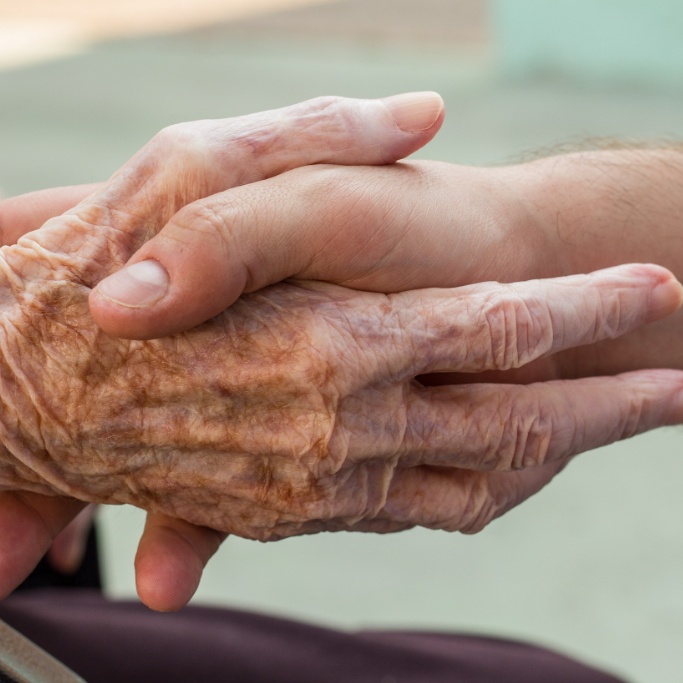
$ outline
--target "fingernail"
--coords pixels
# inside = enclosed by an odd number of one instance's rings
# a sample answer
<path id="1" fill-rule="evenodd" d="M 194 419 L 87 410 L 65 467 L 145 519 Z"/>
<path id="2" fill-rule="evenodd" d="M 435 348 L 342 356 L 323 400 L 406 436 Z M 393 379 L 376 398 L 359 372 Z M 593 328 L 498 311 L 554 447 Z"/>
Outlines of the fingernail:
<path id="1" fill-rule="evenodd" d="M 649 320 L 655 320 L 664 317 L 672 313 L 678 309 L 683 301 L 683 287 L 677 280 L 671 279 L 656 286 L 651 292 L 649 304 Z"/>
<path id="2" fill-rule="evenodd" d="M 434 92 L 416 92 L 387 97 L 382 100 L 392 115 L 397 126 L 405 132 L 419 132 L 431 128 L 436 122 L 444 108 L 444 104 L 440 95 Z"/>
<path id="3" fill-rule="evenodd" d="M 97 288 L 98 293 L 104 298 L 114 303 L 127 307 L 147 307 L 159 301 L 167 292 L 169 285 L 169 277 L 165 269 L 158 262 L 151 260 L 146 260 L 127 267 L 121 270 L 100 282 Z"/>

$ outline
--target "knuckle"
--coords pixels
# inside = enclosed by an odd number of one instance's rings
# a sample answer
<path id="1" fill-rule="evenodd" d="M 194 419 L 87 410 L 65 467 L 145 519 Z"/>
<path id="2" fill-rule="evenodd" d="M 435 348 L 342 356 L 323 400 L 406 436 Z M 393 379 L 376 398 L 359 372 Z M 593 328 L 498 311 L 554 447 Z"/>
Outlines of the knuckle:
<path id="1" fill-rule="evenodd" d="M 151 202 L 151 208 L 154 215 L 163 216 L 162 225 L 180 208 L 201 197 L 208 196 L 218 191 L 212 184 L 212 180 L 218 171 L 203 121 L 170 125 L 158 132 L 129 163 L 126 168 L 125 182 L 130 191 L 134 190 L 136 198 L 146 203 Z"/>
<path id="2" fill-rule="evenodd" d="M 340 109 L 342 109 L 349 100 L 350 99 L 344 97 L 331 95 L 332 96 L 320 96 L 304 101 L 300 106 L 307 112 L 322 113 L 336 115 Z"/>
<path id="3" fill-rule="evenodd" d="M 301 103 L 300 110 L 301 120 L 303 125 L 314 134 L 317 135 L 317 127 L 322 124 L 325 131 L 325 135 L 329 142 L 333 141 L 336 134 L 344 133 L 353 128 L 352 116 L 353 108 L 348 105 L 354 100 L 338 96 L 320 96 Z"/>
<path id="4" fill-rule="evenodd" d="M 488 296 L 480 310 L 482 333 L 485 337 L 485 347 L 488 351 L 485 357 L 486 369 L 505 370 L 520 367 L 552 350 L 553 338 L 552 321 L 547 307 L 541 301 L 524 299 L 513 287 L 507 286 L 503 291 Z"/>
<path id="5" fill-rule="evenodd" d="M 457 515 L 450 519 L 448 523 L 443 528 L 450 531 L 457 531 L 467 534 L 477 533 L 484 529 L 492 520 L 495 516 L 497 508 L 495 501 L 490 494 L 486 477 L 472 475 L 469 480 L 463 492 L 462 506 Z"/>
<path id="6" fill-rule="evenodd" d="M 223 205 L 219 208 L 209 201 L 198 201 L 184 207 L 173 217 L 173 223 L 177 229 L 172 232 L 174 240 L 180 242 L 185 246 L 200 240 L 204 245 L 208 241 L 211 246 L 223 249 L 230 238 L 231 229 L 240 219 L 241 213 L 235 206 Z"/>
<path id="7" fill-rule="evenodd" d="M 196 176 L 198 170 L 207 167 L 207 171 L 211 170 L 207 160 L 214 146 L 203 122 L 185 122 L 168 126 L 157 133 L 143 149 L 136 159 L 137 172 L 143 176 L 155 174 L 171 185 L 176 187 L 190 185 L 183 192 L 184 197 L 195 197 L 197 188 L 207 181 Z M 177 175 L 180 169 L 182 182 L 178 182 Z"/>
<path id="8" fill-rule="evenodd" d="M 162 151 L 165 153 L 187 146 L 192 136 L 193 125 L 189 123 L 176 123 L 165 127 L 158 132 L 150 141 L 149 146 L 154 149 Z"/>
<path id="9" fill-rule="evenodd" d="M 496 470 L 518 470 L 541 465 L 548 461 L 551 455 L 550 450 L 555 421 L 551 412 L 543 403 L 533 399 L 502 402 L 493 416 L 496 423 L 489 428 L 489 433 L 498 434 L 498 438 L 491 438 L 482 464 L 485 469 Z"/>
<path id="10" fill-rule="evenodd" d="M 347 151 L 358 144 L 358 138 L 362 133 L 361 122 L 365 117 L 360 115 L 361 106 L 358 101 L 350 98 L 334 96 L 324 96 L 309 100 L 298 105 L 295 111 L 295 126 L 301 129 L 322 148 L 334 154 Z"/>
<path id="11" fill-rule="evenodd" d="M 621 412 L 622 413 L 620 422 L 617 428 L 616 436 L 616 440 L 628 439 L 643 431 L 644 421 L 644 417 L 646 412 L 644 403 L 642 398 L 634 395 L 628 402 L 626 406 Z"/>
<path id="12" fill-rule="evenodd" d="M 629 311 L 632 307 L 628 305 L 628 293 L 624 291 L 603 291 L 599 290 L 599 296 L 598 308 L 595 317 L 592 339 L 596 341 L 602 338 L 614 338 L 622 335 L 629 328 L 632 323 L 629 316 L 625 315 L 625 311 Z"/>

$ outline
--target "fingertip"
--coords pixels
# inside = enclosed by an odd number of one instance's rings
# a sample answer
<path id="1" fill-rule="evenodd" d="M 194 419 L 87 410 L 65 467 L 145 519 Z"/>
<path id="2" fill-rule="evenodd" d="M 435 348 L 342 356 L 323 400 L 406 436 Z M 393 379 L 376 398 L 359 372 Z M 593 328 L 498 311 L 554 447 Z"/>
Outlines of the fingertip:
<path id="1" fill-rule="evenodd" d="M 167 295 L 170 285 L 170 279 L 168 273 L 162 264 L 152 259 L 146 259 L 126 266 L 103 280 L 95 288 L 99 296 L 113 304 L 125 308 L 141 309 L 153 306 Z"/>
<path id="2" fill-rule="evenodd" d="M 135 561 L 136 588 L 139 598 L 146 606 L 155 611 L 166 612 L 178 611 L 188 603 L 198 588 L 203 569 L 201 561 L 188 544 L 175 534 L 167 532 L 160 532 L 145 542 L 141 541 Z"/>
<path id="3" fill-rule="evenodd" d="M 141 317 L 136 309 L 132 309 L 120 306 L 102 296 L 97 289 L 93 289 L 90 293 L 88 302 L 91 316 L 98 327 L 106 334 L 113 337 L 125 339 L 145 339 L 152 338 L 154 334 L 148 334 L 149 318 Z"/>
<path id="4" fill-rule="evenodd" d="M 66 538 L 62 540 L 61 535 L 54 540 L 47 553 L 47 557 L 51 566 L 60 573 L 67 575 L 71 575 L 75 573 L 82 563 L 85 552 L 85 539 Z"/>
<path id="5" fill-rule="evenodd" d="M 643 263 L 633 263 L 620 266 L 601 272 L 608 272 L 612 270 L 618 272 L 620 277 L 625 277 L 627 282 L 649 289 L 649 297 L 647 301 L 647 312 L 646 321 L 648 322 L 660 319 L 673 313 L 680 308 L 683 303 L 683 286 L 671 271 L 659 265 Z"/>
<path id="6" fill-rule="evenodd" d="M 657 284 L 651 292 L 649 303 L 649 320 L 657 320 L 667 316 L 673 313 L 680 308 L 683 301 L 683 285 L 673 277 Z"/>
<path id="7" fill-rule="evenodd" d="M 97 288 L 92 290 L 89 296 L 89 307 L 91 316 L 98 327 L 106 334 L 112 337 L 133 340 L 146 340 L 159 338 L 187 330 L 208 318 L 201 319 L 194 315 L 192 310 L 183 309 L 172 302 L 159 302 L 155 305 L 138 308 L 122 305 L 103 296 Z"/>
<path id="8" fill-rule="evenodd" d="M 390 113 L 397 127 L 401 130 L 408 133 L 421 133 L 433 128 L 438 122 L 442 121 L 445 109 L 444 101 L 438 93 L 430 91 L 405 93 L 388 97 L 381 100 Z"/>
<path id="9" fill-rule="evenodd" d="M 55 537 L 47 553 L 47 557 L 53 568 L 62 573 L 68 575 L 75 573 L 81 565 L 85 554 L 97 506 L 93 505 L 88 505 Z"/>
<path id="10" fill-rule="evenodd" d="M 100 281 L 90 294 L 89 299 L 90 310 L 94 320 L 103 331 L 112 336 L 131 339 L 152 338 L 156 331 L 154 313 L 159 302 L 167 295 L 170 285 L 170 278 L 165 268 L 155 260 L 147 259 L 126 266 L 118 271 Z"/>
<path id="11" fill-rule="evenodd" d="M 191 599 L 199 586 L 205 565 L 218 548 L 225 536 L 213 530 L 150 512 L 138 549 L 135 560 L 136 588 L 141 601 L 152 610 L 166 612 L 181 610 Z"/>
<path id="12" fill-rule="evenodd" d="M 96 190 L 102 187 L 98 184 L 60 187 L 37 191 L 5 199 L 0 191 L 0 239 L 3 245 L 13 244 L 23 235 L 39 228 L 49 219 L 70 209 Z"/>
<path id="13" fill-rule="evenodd" d="M 621 297 L 623 293 L 629 293 L 629 310 L 636 315 L 641 324 L 658 320 L 672 314 L 680 308 L 683 303 L 683 287 L 670 270 L 656 264 L 640 263 L 628 263 L 599 270 L 589 274 L 588 278 L 596 284 L 605 296 L 615 298 L 621 311 L 624 301 Z"/>

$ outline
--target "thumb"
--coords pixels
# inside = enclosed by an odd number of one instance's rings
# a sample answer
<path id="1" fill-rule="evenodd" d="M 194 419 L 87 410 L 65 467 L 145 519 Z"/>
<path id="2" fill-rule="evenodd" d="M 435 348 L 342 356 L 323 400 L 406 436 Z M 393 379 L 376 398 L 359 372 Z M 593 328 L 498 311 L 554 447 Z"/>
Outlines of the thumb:
<path id="1" fill-rule="evenodd" d="M 439 129 L 444 117 L 444 103 L 437 93 L 423 92 L 400 95 L 378 100 L 354 100 L 343 98 L 327 98 L 270 116 L 265 134 L 263 120 L 251 128 L 246 126 L 240 137 L 241 148 L 251 139 L 252 152 L 242 159 L 232 154 L 229 165 L 236 180 L 212 187 L 214 194 L 235 186 L 259 181 L 298 167 L 317 164 L 358 165 L 383 165 L 404 158 L 429 142 Z M 192 197 L 158 234 L 143 245 L 121 270 L 101 281 L 90 296 L 90 309 L 97 324 L 110 335 L 131 338 L 146 338 L 165 335 L 197 324 L 222 311 L 231 301 L 212 293 L 192 307 L 192 315 L 182 315 L 182 322 L 168 319 L 169 306 L 155 306 L 167 295 L 173 300 L 172 278 L 169 274 L 169 263 L 189 262 L 204 282 L 196 294 L 201 299 L 210 289 L 235 292 L 233 299 L 242 291 L 240 283 L 222 282 L 221 278 L 226 277 L 221 269 L 212 269 L 210 283 L 204 256 L 213 254 L 217 262 L 224 263 L 238 254 L 225 253 L 226 245 L 214 228 L 220 221 L 220 213 L 193 217 L 192 211 L 202 204 L 190 204 L 198 197 Z M 257 247 L 269 252 L 272 260 L 278 259 L 277 245 L 264 242 Z M 208 226 L 206 230 L 194 227 L 198 223 Z M 250 168 L 238 169 L 240 161 Z M 284 123 L 291 116 L 291 126 Z M 258 158 L 253 150 L 260 150 Z"/>

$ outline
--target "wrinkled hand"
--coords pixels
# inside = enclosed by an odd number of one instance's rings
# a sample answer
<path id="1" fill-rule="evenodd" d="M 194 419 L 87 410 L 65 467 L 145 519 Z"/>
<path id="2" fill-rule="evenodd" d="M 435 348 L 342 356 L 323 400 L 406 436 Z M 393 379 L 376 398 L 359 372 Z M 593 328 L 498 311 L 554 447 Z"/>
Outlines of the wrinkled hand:
<path id="1" fill-rule="evenodd" d="M 386 296 L 312 283 L 279 284 L 239 299 L 227 312 L 186 333 L 147 342 L 115 339 L 102 333 L 90 318 L 86 299 L 92 287 L 111 266 L 91 254 L 131 240 L 123 231 L 115 235 L 81 224 L 68 214 L 6 249 L 0 262 L 2 311 L 0 376 L 3 381 L 1 438 L 7 452 L 0 468 L 0 484 L 7 489 L 62 495 L 93 502 L 127 503 L 244 537 L 269 540 L 302 533 L 353 528 L 389 531 L 417 524 L 463 530 L 480 529 L 498 510 L 471 500 L 462 508 L 462 496 L 431 495 L 444 475 L 433 476 L 431 468 L 512 470 L 544 465 L 553 468 L 576 453 L 677 418 L 680 374 L 672 372 L 521 386 L 486 385 L 426 388 L 414 384 L 416 376 L 442 372 L 475 373 L 513 368 L 569 348 L 616 336 L 674 310 L 680 304 L 681 288 L 668 272 L 655 266 L 631 266 L 587 276 L 514 285 L 483 284 L 452 290 L 420 290 Z M 425 492 L 425 479 L 435 479 L 422 505 L 412 505 Z"/>
<path id="2" fill-rule="evenodd" d="M 132 208 L 159 222 L 176 206 L 237 184 L 268 177 L 301 164 L 321 162 L 350 163 L 385 163 L 404 156 L 426 143 L 437 131 L 443 117 L 443 104 L 438 96 L 429 93 L 422 96 L 401 96 L 379 101 L 358 101 L 326 97 L 282 110 L 220 122 L 178 125 L 160 133 L 132 163 L 114 178 L 107 190 L 119 200 L 136 193 L 139 203 Z M 173 609 L 184 605 L 196 589 L 204 565 L 225 535 L 159 514 L 151 514 L 141 540 L 136 564 L 139 593 L 144 602 L 157 609 Z M 29 573 L 65 525 L 83 506 L 78 501 L 25 492 L 5 492 L 0 495 L 0 594 L 6 594 Z M 23 234 L 39 227 L 44 221 L 67 210 L 103 186 L 86 186 L 44 191 L 0 203 L 0 235 L 4 244 L 12 244 Z M 76 547 L 82 525 L 72 524 L 50 549 L 51 558 L 61 567 L 70 568 L 78 554 Z M 112 215 L 118 215 L 118 207 L 111 207 Z"/>
<path id="3" fill-rule="evenodd" d="M 199 268 L 199 272 L 203 274 L 204 278 L 199 280 L 195 279 L 194 284 L 198 286 L 194 294 L 204 292 L 209 283 L 222 277 L 230 285 L 217 292 L 217 296 L 211 297 L 205 301 L 201 296 L 197 298 L 202 302 L 199 306 L 193 306 L 190 299 L 186 300 L 190 305 L 186 316 L 180 308 L 180 314 L 174 323 L 177 327 L 181 327 L 198 316 L 206 316 L 206 312 L 219 305 L 224 305 L 230 298 L 238 295 L 241 288 L 253 289 L 266 283 L 271 280 L 258 281 L 258 275 L 265 273 L 265 277 L 276 279 L 291 274 L 301 275 L 306 274 L 310 277 L 324 277 L 326 272 L 331 271 L 330 279 L 341 278 L 341 282 L 347 280 L 349 284 L 371 288 L 384 289 L 388 291 L 408 286 L 420 286 L 420 282 L 410 278 L 423 277 L 425 273 L 429 273 L 428 277 L 436 277 L 437 281 L 422 283 L 423 284 L 445 284 L 438 280 L 445 272 L 444 267 L 444 253 L 448 255 L 448 261 L 451 273 L 455 273 L 455 277 L 463 277 L 465 282 L 471 276 L 476 279 L 477 269 L 482 274 L 488 267 L 495 277 L 496 269 L 506 278 L 511 279 L 515 277 L 518 272 L 522 278 L 529 272 L 523 269 L 529 265 L 525 258 L 534 254 L 534 249 L 539 247 L 538 241 L 539 233 L 535 234 L 533 230 L 529 231 L 528 242 L 524 241 L 517 245 L 512 259 L 506 254 L 493 256 L 496 247 L 506 243 L 506 223 L 503 219 L 507 218 L 506 205 L 508 205 L 505 191 L 495 191 L 505 187 L 500 178 L 496 179 L 491 184 L 489 176 L 474 174 L 474 185 L 463 183 L 463 187 L 470 188 L 470 191 L 463 194 L 461 203 L 472 209 L 474 203 L 474 211 L 465 212 L 465 218 L 476 216 L 478 212 L 477 207 L 489 209 L 488 215 L 485 210 L 480 212 L 482 219 L 480 223 L 473 221 L 472 233 L 483 239 L 475 240 L 468 239 L 466 234 L 461 244 L 468 248 L 453 251 L 458 254 L 460 268 L 454 268 L 448 250 L 459 245 L 452 241 L 457 232 L 452 230 L 453 224 L 461 226 L 470 221 L 463 221 L 463 215 L 452 216 L 459 219 L 448 222 L 449 214 L 440 208 L 436 215 L 439 220 L 435 221 L 437 227 L 451 227 L 450 232 L 443 230 L 440 234 L 446 241 L 440 246 L 441 252 L 433 251 L 427 251 L 428 258 L 423 259 L 424 250 L 417 249 L 415 239 L 399 240 L 397 249 L 390 238 L 396 234 L 396 230 L 401 234 L 400 227 L 413 228 L 420 228 L 420 223 L 417 219 L 423 210 L 431 206 L 437 207 L 436 199 L 447 186 L 443 184 L 441 191 L 433 195 L 434 202 L 421 203 L 417 202 L 411 205 L 411 194 L 406 193 L 407 201 L 402 203 L 396 200 L 403 196 L 401 191 L 388 195 L 388 198 L 397 204 L 399 210 L 395 212 L 387 211 L 392 205 L 391 201 L 385 202 L 377 201 L 386 194 L 385 189 L 391 189 L 390 186 L 383 186 L 382 183 L 363 185 L 364 181 L 358 174 L 366 173 L 365 169 L 349 169 L 349 175 L 345 177 L 352 182 L 339 184 L 339 178 L 340 169 L 309 169 L 299 171 L 287 175 L 295 175 L 299 180 L 303 179 L 307 182 L 297 184 L 292 177 L 281 176 L 283 183 L 279 185 L 277 178 L 265 183 L 259 183 L 233 191 L 237 193 L 246 193 L 241 195 L 243 199 L 249 199 L 249 192 L 253 191 L 255 196 L 265 197 L 271 203 L 265 202 L 265 204 L 233 203 L 234 196 L 226 196 L 218 197 L 219 202 L 205 211 L 207 207 L 195 206 L 190 211 L 180 210 L 180 217 L 190 218 L 191 220 L 179 221 L 177 214 L 165 228 L 166 234 L 165 239 L 170 235 L 172 239 L 166 241 L 166 254 L 169 255 L 168 245 L 174 243 L 183 245 L 182 249 L 176 251 L 179 256 L 178 262 L 179 264 L 176 275 L 193 264 L 196 272 L 198 268 L 197 264 L 202 264 L 202 258 L 196 259 L 198 252 L 200 256 L 204 253 L 201 246 L 206 240 L 196 240 L 197 235 L 213 237 L 209 242 L 220 247 L 225 242 L 224 235 L 220 230 L 227 225 L 230 229 L 234 228 L 231 242 L 227 243 L 227 247 L 239 246 L 245 244 L 247 248 L 235 258 L 237 252 L 228 248 L 213 248 L 213 261 L 208 261 L 215 266 L 209 270 Z M 498 473 L 484 476 L 472 470 L 464 473 L 458 470 L 454 470 L 449 473 L 460 480 L 466 481 L 471 479 L 475 490 L 479 487 L 485 489 L 491 493 L 503 490 L 512 491 L 516 493 L 509 496 L 509 506 L 512 506 L 539 488 L 551 477 L 555 470 L 550 465 L 560 466 L 557 462 L 563 462 L 563 459 L 553 461 L 551 456 L 549 465 L 521 472 L 509 473 Z M 145 209 L 144 199 L 154 197 L 154 190 L 158 191 L 161 186 L 167 191 L 169 186 L 160 185 L 149 177 L 155 173 L 145 176 L 145 163 L 136 165 L 136 161 L 128 167 L 127 175 L 119 176 L 119 180 L 128 178 L 147 177 L 146 185 L 149 193 L 142 192 L 137 193 L 135 182 L 129 186 L 125 182 L 112 185 L 118 189 L 112 194 L 110 189 L 110 194 L 100 194 L 98 201 L 94 203 L 98 209 L 104 207 L 100 215 L 106 219 L 102 222 L 106 225 L 113 223 L 116 229 L 120 223 L 126 224 L 126 216 L 135 212 L 130 211 L 131 207 L 138 209 L 142 208 L 143 214 Z M 255 235 L 257 239 L 250 242 L 250 234 L 248 230 L 251 223 L 247 220 L 240 220 L 245 218 L 245 214 L 239 211 L 240 206 L 256 208 L 272 205 L 274 200 L 278 200 L 277 187 L 283 193 L 278 196 L 283 200 L 291 196 L 294 200 L 294 204 L 310 209 L 317 209 L 308 215 L 294 213 L 291 226 L 296 229 L 292 234 L 293 238 L 290 244 L 297 244 L 296 248 L 287 247 L 290 242 L 283 242 L 281 237 L 287 235 L 288 222 L 283 226 L 278 224 L 278 228 L 285 228 L 284 231 L 271 231 L 265 230 Z M 172 295 L 170 299 L 161 301 L 162 305 L 161 313 L 157 317 L 149 315 L 149 311 L 143 311 L 143 316 L 133 308 L 128 311 L 133 313 L 132 318 L 137 317 L 138 323 L 133 322 L 128 331 L 133 331 L 139 336 L 145 336 L 151 330 L 163 329 L 163 325 L 168 325 L 168 320 L 174 317 L 168 313 L 173 313 L 173 306 L 177 306 L 179 301 L 183 302 L 183 296 L 187 295 L 187 288 L 183 289 L 184 280 L 172 279 L 169 291 Z M 565 368 L 559 367 L 556 361 L 556 357 L 534 362 L 532 366 L 525 366 L 535 368 L 533 375 L 542 378 L 549 378 L 566 376 Z M 408 181 L 429 179 L 429 174 L 415 173 L 416 168 L 419 172 L 419 167 L 406 167 L 395 169 L 384 169 L 378 172 L 376 177 L 380 177 L 379 173 L 392 172 L 402 173 L 404 178 Z M 672 387 L 678 380 L 674 373 L 653 373 L 646 382 L 654 381 L 655 385 L 664 377 L 666 381 L 674 383 L 664 388 L 664 392 L 669 391 L 673 392 L 672 396 L 677 396 L 677 390 Z M 110 300 L 95 296 L 90 298 L 93 311 L 100 321 L 104 319 L 106 327 L 107 316 L 102 317 L 102 312 L 107 310 L 107 305 L 111 304 Z M 280 239 L 276 243 L 280 249 L 275 250 L 275 256 L 269 256 L 267 252 L 259 251 L 259 244 L 257 240 L 261 240 L 261 244 L 269 244 L 268 237 L 274 236 L 280 235 Z M 440 490 L 439 482 L 447 480 L 446 476 L 432 477 L 431 474 L 439 474 L 439 467 L 426 466 L 431 475 L 427 477 L 435 494 Z M 372 219 L 381 214 L 385 211 L 384 216 L 390 218 L 386 223 L 390 229 L 383 231 L 374 231 Z M 676 406 L 675 400 L 670 406 L 671 412 L 658 414 L 660 422 L 654 421 L 651 425 L 663 423 L 667 420 L 675 420 Z M 133 261 L 142 260 L 149 257 L 144 254 L 146 248 L 159 248 L 159 239 L 153 240 L 143 247 L 141 251 L 133 257 Z M 324 209 L 322 213 L 316 207 L 340 206 L 341 205 L 350 206 L 351 208 L 358 207 L 358 211 L 352 210 L 348 213 L 336 214 L 330 208 Z M 110 327 L 116 328 L 126 324 L 126 315 L 117 318 L 115 310 L 109 317 Z M 494 500 L 486 503 L 497 511 L 492 514 L 497 514 L 506 509 L 506 505 L 500 503 L 501 496 L 499 495 L 497 501 L 494 495 Z M 220 269 L 226 265 L 226 259 L 232 259 L 227 261 L 227 266 L 234 265 L 237 276 L 225 279 L 225 271 Z M 135 327 L 146 315 L 149 322 L 146 333 L 135 332 Z M 346 232 L 336 244 L 333 238 L 340 225 L 340 217 L 342 226 L 352 229 Z M 330 196 L 337 199 L 337 203 L 332 202 L 328 204 L 318 200 L 326 194 L 318 194 L 326 188 L 329 192 Z M 239 220 L 223 221 L 223 213 L 214 209 L 221 208 L 221 201 L 225 202 L 228 208 L 227 217 L 241 219 Z M 316 230 L 322 225 L 316 221 L 321 215 L 325 216 L 325 210 L 329 218 L 335 218 L 328 224 L 324 224 L 325 230 Z M 92 211 L 92 201 L 89 208 L 80 207 L 76 212 L 79 219 L 88 218 L 88 211 Z M 302 256 L 308 259 L 308 272 L 302 265 L 291 272 L 292 264 L 302 263 L 296 259 Z M 105 220 L 116 215 L 117 207 L 126 207 L 124 214 L 119 220 Z M 613 431 L 612 438 L 616 438 L 617 434 L 628 433 L 629 428 L 622 425 L 620 429 Z M 651 397 L 646 397 L 647 391 L 640 394 L 640 399 L 633 399 L 637 402 L 642 399 L 652 407 Z M 526 417 L 533 422 L 534 416 L 538 417 L 538 404 L 533 404 L 534 410 Z M 153 223 L 156 228 L 163 223 L 163 216 L 155 215 Z M 420 182 L 417 187 L 424 195 L 424 190 L 429 188 L 430 183 Z M 455 390 L 453 386 L 446 389 L 433 389 L 424 391 L 448 392 Z M 376 263 L 378 250 L 386 255 Z M 199 220 L 199 228 L 193 232 L 193 225 L 195 220 Z M 537 261 L 533 263 L 534 268 L 546 256 L 539 256 Z M 290 205 L 281 200 L 280 204 L 289 211 Z M 206 218 L 213 216 L 217 218 L 215 222 L 206 222 Z M 277 220 L 278 212 L 276 211 L 271 214 L 273 222 Z M 200 554 L 195 550 L 186 557 L 192 556 L 196 558 Z M 171 306 L 163 310 L 164 301 L 171 302 Z M 450 527 L 445 524 L 440 525 L 458 529 L 458 525 L 452 522 Z M 177 566 L 181 570 L 188 565 L 181 562 Z M 303 191 L 289 192 L 292 188 L 303 188 Z M 480 196 L 480 204 L 472 201 L 476 196 Z M 192 201 L 192 197 L 184 197 L 179 201 Z M 427 248 L 437 242 L 427 240 Z M 255 270 L 256 278 L 250 270 L 255 266 L 260 266 Z M 344 195 L 344 191 L 349 189 L 357 191 Z M 388 521 L 380 517 L 377 521 L 384 524 Z M 421 523 L 430 524 L 429 519 L 423 518 Z M 338 260 L 333 259 L 334 254 L 342 254 Z M 359 263 L 361 267 L 360 273 L 354 270 Z M 306 187 L 318 191 L 306 193 Z M 429 506 L 422 506 L 423 511 L 429 512 Z M 491 216 L 501 218 L 499 222 L 492 220 Z M 176 229 L 179 225 L 182 229 L 179 236 Z M 411 470 L 420 469 L 424 466 L 407 468 Z M 366 180 L 372 180 L 373 176 L 365 175 Z M 319 183 L 315 178 L 322 178 L 325 182 Z M 317 263 L 321 264 L 321 269 L 316 272 Z M 354 249 L 349 251 L 348 244 L 354 245 Z M 485 191 L 481 194 L 473 191 L 477 189 Z M 477 528 L 477 524 L 473 522 L 471 528 Z M 296 220 L 308 218 L 297 224 Z M 510 387 L 510 389 L 524 389 L 521 387 Z M 414 501 L 418 507 L 419 496 Z M 170 274 L 174 275 L 173 269 L 169 267 Z M 137 173 L 136 169 L 142 169 L 143 173 Z M 432 526 L 438 526 L 439 522 L 434 522 Z M 467 528 L 468 524 L 462 524 L 462 528 Z M 173 545 L 169 543 L 164 547 L 168 548 Z M 403 185 L 404 189 L 408 187 L 410 183 Z M 266 221 L 266 227 L 273 228 Z M 254 213 L 254 217 L 259 218 L 258 213 Z M 261 215 L 269 216 L 267 211 Z M 313 178 L 312 186 L 308 181 Z M 256 225 L 260 224 L 259 220 L 255 220 Z M 372 211 L 373 207 L 377 209 L 376 213 Z M 375 273 L 379 273 L 379 278 L 375 277 Z M 664 313 L 663 309 L 660 309 L 659 314 Z M 481 485 L 483 481 L 487 482 L 485 486 Z M 197 530 L 188 525 L 188 529 Z M 407 215 L 403 209 L 408 208 Z M 373 252 L 372 246 L 378 248 Z M 333 190 L 340 190 L 336 193 L 330 191 Z M 165 264 L 167 263 L 162 259 L 158 259 Z M 195 248 L 200 245 L 199 252 Z M 186 541 L 181 540 L 180 546 Z M 410 220 L 405 220 L 406 214 Z M 302 243 L 306 248 L 300 248 Z M 483 251 L 484 256 L 477 251 Z M 466 387 L 460 387 L 463 392 Z M 484 520 L 486 515 L 480 515 Z M 265 194 L 258 195 L 264 190 Z M 482 249 L 476 250 L 477 245 Z M 437 182 L 435 188 L 439 190 Z M 411 237 L 415 237 L 414 230 Z M 543 249 L 536 249 L 542 253 Z M 426 260 L 429 267 L 425 267 Z M 240 278 L 244 279 L 240 285 Z M 462 374 L 459 381 L 463 381 Z M 479 382 L 483 376 L 479 375 Z M 529 381 L 528 374 L 525 381 Z M 404 278 L 401 283 L 401 274 Z M 433 499 L 430 493 L 429 500 Z M 632 377 L 625 378 L 630 381 Z M 477 388 L 474 392 L 482 390 Z M 270 192 L 275 188 L 275 193 Z M 457 201 L 454 206 L 459 206 Z M 484 181 L 479 184 L 478 180 Z M 362 238 L 359 243 L 358 237 Z M 311 259 L 312 255 L 317 258 Z M 386 501 L 390 502 L 389 496 Z M 404 511 L 407 506 L 403 505 Z M 342 199 L 348 203 L 341 202 Z M 608 419 L 605 424 L 610 423 Z M 577 396 L 581 395 L 580 390 Z M 403 466 L 398 469 L 405 469 Z M 169 208 L 164 206 L 164 210 Z M 446 219 L 445 224 L 442 219 Z M 516 272 L 515 268 L 520 268 Z M 530 431 L 534 431 L 532 426 Z M 484 494 L 483 499 L 487 498 Z M 364 201 L 355 201 L 360 199 Z M 500 268 L 502 263 L 504 267 Z"/>
<path id="4" fill-rule="evenodd" d="M 413 381 L 419 375 L 443 372 L 474 373 L 518 367 L 575 346 L 614 337 L 675 310 L 681 303 L 681 287 L 666 270 L 653 266 L 626 266 L 590 275 L 512 285 L 480 284 L 453 290 L 418 290 L 389 296 L 355 291 L 318 283 L 280 284 L 239 299 L 227 312 L 186 333 L 151 341 L 118 340 L 102 333 L 89 316 L 87 298 L 91 288 L 110 267 L 91 254 L 130 242 L 127 233 L 109 234 L 66 215 L 4 250 L 0 374 L 3 382 L 2 441 L 6 449 L 0 471 L 2 486 L 96 502 L 131 504 L 225 532 L 266 540 L 325 530 L 355 529 L 389 532 L 417 525 L 473 532 L 536 491 L 574 454 L 681 418 L 681 372 L 643 371 L 614 377 L 514 386 L 482 384 L 427 388 Z"/>

